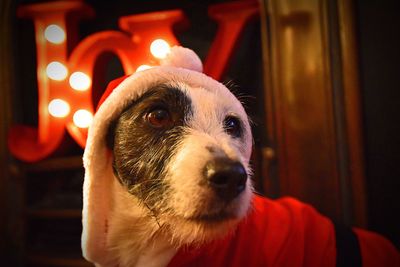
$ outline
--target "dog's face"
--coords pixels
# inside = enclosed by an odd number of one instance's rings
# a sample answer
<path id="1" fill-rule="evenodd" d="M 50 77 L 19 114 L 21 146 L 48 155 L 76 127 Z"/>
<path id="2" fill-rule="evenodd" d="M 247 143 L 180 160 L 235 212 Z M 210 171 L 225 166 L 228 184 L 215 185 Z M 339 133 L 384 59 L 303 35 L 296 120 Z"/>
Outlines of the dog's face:
<path id="1" fill-rule="evenodd" d="M 250 177 L 249 159 L 251 152 L 252 138 L 248 119 L 241 104 L 228 90 L 214 90 L 210 88 L 193 88 L 183 83 L 159 84 L 148 90 L 138 99 L 124 110 L 110 128 L 108 138 L 109 147 L 113 150 L 114 159 L 113 166 L 115 175 L 127 191 L 135 197 L 149 211 L 149 215 L 156 217 L 159 224 L 163 226 L 180 242 L 200 242 L 226 234 L 247 213 L 250 203 L 252 187 Z"/>

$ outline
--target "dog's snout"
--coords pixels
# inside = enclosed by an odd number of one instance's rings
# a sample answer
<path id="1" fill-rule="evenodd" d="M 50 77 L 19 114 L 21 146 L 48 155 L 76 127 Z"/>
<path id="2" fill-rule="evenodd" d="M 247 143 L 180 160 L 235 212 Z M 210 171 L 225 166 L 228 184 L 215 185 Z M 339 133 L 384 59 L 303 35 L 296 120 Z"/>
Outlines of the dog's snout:
<path id="1" fill-rule="evenodd" d="M 206 163 L 205 170 L 205 177 L 207 180 L 210 187 L 212 187 L 220 198 L 228 201 L 234 198 L 244 190 L 246 186 L 247 176 L 246 170 L 243 165 L 239 162 L 231 160 L 227 158 L 216 158 Z"/>

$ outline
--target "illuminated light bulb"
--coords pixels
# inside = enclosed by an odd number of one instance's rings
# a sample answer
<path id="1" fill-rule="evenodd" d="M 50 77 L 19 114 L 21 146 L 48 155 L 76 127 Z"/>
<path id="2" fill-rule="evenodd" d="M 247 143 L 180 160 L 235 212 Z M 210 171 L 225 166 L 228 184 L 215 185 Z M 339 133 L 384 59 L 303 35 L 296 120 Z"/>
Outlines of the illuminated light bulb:
<path id="1" fill-rule="evenodd" d="M 59 81 L 63 80 L 67 77 L 68 73 L 68 71 L 66 67 L 62 64 L 60 62 L 54 61 L 47 65 L 46 72 L 47 76 L 51 79 Z"/>
<path id="2" fill-rule="evenodd" d="M 81 109 L 77 111 L 76 111 L 73 116 L 73 121 L 76 126 L 80 128 L 87 128 L 91 125 L 93 118 L 93 117 L 92 113 L 86 110 L 82 109 Z"/>
<path id="3" fill-rule="evenodd" d="M 76 72 L 72 73 L 69 79 L 69 83 L 72 88 L 79 91 L 84 91 L 88 90 L 91 85 L 91 80 L 89 76 L 82 72 Z"/>
<path id="4" fill-rule="evenodd" d="M 65 32 L 60 26 L 54 24 L 50 24 L 52 25 L 47 26 L 44 32 L 45 39 L 50 42 L 55 44 L 59 44 L 65 41 L 66 37 Z"/>
<path id="5" fill-rule="evenodd" d="M 165 40 L 161 39 L 157 39 L 153 41 L 150 46 L 150 51 L 153 56 L 157 58 L 161 59 L 165 58 L 170 51 L 170 46 Z"/>
<path id="6" fill-rule="evenodd" d="M 141 65 L 136 69 L 136 73 L 137 72 L 145 70 L 152 68 L 151 66 L 147 65 Z"/>
<path id="7" fill-rule="evenodd" d="M 65 117 L 69 114 L 70 110 L 70 108 L 69 104 L 65 101 L 61 99 L 54 99 L 49 103 L 48 108 L 48 110 L 51 115 L 55 117 L 61 118 Z"/>

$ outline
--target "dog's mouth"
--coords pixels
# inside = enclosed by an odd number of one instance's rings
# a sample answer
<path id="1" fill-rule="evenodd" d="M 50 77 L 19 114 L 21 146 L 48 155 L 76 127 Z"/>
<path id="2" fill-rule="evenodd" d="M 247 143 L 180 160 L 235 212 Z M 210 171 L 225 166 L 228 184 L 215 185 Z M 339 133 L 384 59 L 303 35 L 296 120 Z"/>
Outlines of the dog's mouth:
<path id="1" fill-rule="evenodd" d="M 203 214 L 187 218 L 187 220 L 195 222 L 204 223 L 217 223 L 235 219 L 236 218 L 233 214 L 225 212 L 219 212 L 221 213 L 209 214 Z"/>

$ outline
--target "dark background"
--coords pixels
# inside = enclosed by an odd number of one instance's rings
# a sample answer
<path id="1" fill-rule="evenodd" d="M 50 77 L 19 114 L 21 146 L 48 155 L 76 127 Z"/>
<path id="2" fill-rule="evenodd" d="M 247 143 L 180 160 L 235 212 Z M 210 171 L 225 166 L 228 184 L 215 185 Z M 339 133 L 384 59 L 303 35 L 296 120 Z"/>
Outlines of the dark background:
<path id="1" fill-rule="evenodd" d="M 394 1 L 358 0 L 356 19 L 358 26 L 358 30 L 360 65 L 361 91 L 363 110 L 366 173 L 369 227 L 391 238 L 400 248 L 400 212 L 399 208 L 400 196 L 400 74 L 400 21 L 398 11 L 398 2 Z"/>

